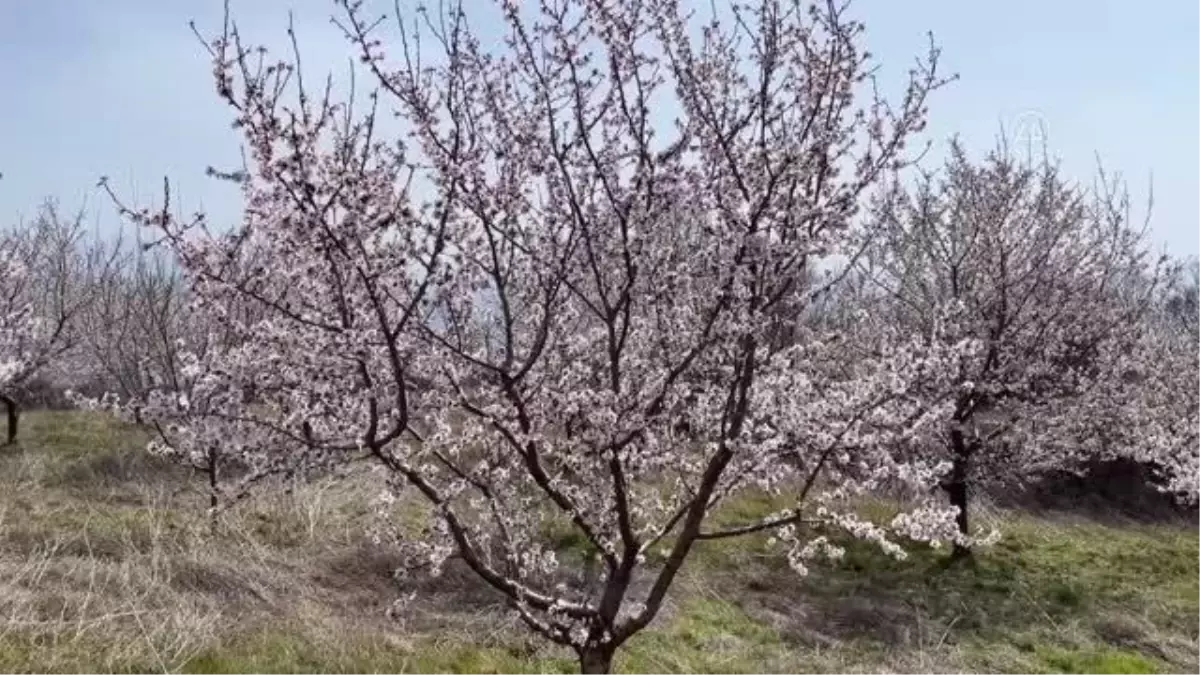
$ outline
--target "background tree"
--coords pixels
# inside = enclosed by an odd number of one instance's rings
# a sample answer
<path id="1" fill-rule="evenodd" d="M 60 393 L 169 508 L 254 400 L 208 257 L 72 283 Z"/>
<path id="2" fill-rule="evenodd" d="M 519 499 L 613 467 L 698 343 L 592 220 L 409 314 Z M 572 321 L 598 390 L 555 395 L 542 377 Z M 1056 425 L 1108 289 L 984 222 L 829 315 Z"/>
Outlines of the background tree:
<path id="1" fill-rule="evenodd" d="M 876 287 L 871 311 L 886 312 L 897 325 L 926 329 L 948 305 L 957 307 L 948 338 L 980 340 L 983 349 L 961 364 L 953 382 L 954 406 L 940 425 L 931 426 L 930 450 L 954 464 L 942 487 L 959 510 L 959 529 L 969 532 L 969 493 L 980 480 L 1022 478 L 1047 469 L 1076 465 L 1094 445 L 1080 434 L 1096 397 L 1116 391 L 1109 385 L 1123 376 L 1154 299 L 1162 265 L 1146 252 L 1143 230 L 1130 224 L 1128 197 L 1102 175 L 1094 191 L 1068 183 L 1050 161 L 1017 160 L 1002 143 L 979 162 L 971 161 L 956 140 L 940 175 L 924 174 L 911 189 L 897 184 L 876 205 L 875 216 L 882 232 L 858 267 Z"/>
<path id="2" fill-rule="evenodd" d="M 68 397 L 80 408 L 111 411 L 126 420 L 148 429 L 154 437 L 150 449 L 187 467 L 204 478 L 214 527 L 219 511 L 247 495 L 250 483 L 296 468 L 245 462 L 250 450 L 243 441 L 255 433 L 238 429 L 235 404 L 228 402 L 229 396 L 252 403 L 256 392 L 229 390 L 219 370 L 224 352 L 238 346 L 238 331 L 230 326 L 255 322 L 255 307 L 245 302 L 227 306 L 219 319 L 193 305 L 179 271 L 161 250 L 141 246 L 115 259 L 114 272 L 97 281 L 91 293 L 91 301 L 81 315 L 80 358 L 90 363 L 93 377 L 84 391 L 68 392 Z"/>
<path id="3" fill-rule="evenodd" d="M 1200 259 L 1193 257 L 1174 266 L 1175 272 L 1165 287 L 1165 311 L 1167 317 L 1176 322 L 1176 328 L 1185 334 L 1200 335 Z"/>
<path id="4" fill-rule="evenodd" d="M 187 313 L 187 298 L 179 272 L 161 249 L 147 249 L 143 243 L 127 250 L 119 240 L 115 245 L 120 252 L 114 259 L 114 273 L 97 281 L 90 302 L 81 316 L 81 350 L 92 364 L 97 381 L 91 383 L 77 382 L 83 392 L 93 394 L 114 393 L 124 400 L 143 397 L 152 389 L 177 388 L 180 373 L 179 354 L 181 341 L 200 342 L 201 350 L 204 331 L 192 331 Z"/>
<path id="5" fill-rule="evenodd" d="M 102 242 L 90 240 L 85 236 L 82 211 L 71 218 L 64 217 L 54 201 L 46 201 L 32 220 L 0 232 L 0 398 L 7 410 L 7 442 L 13 443 L 18 437 L 21 390 L 34 377 L 54 369 L 74 369 L 78 362 L 67 363 L 81 339 L 77 319 L 89 302 L 94 282 L 109 272 L 111 253 Z"/>
<path id="6" fill-rule="evenodd" d="M 1094 367 L 1107 376 L 1095 378 L 1093 386 L 1052 420 L 1070 429 L 1070 438 L 1088 448 L 1089 454 L 1099 460 L 1131 459 L 1148 470 L 1148 479 L 1155 488 L 1171 494 L 1185 504 L 1195 504 L 1200 490 L 1200 366 L 1200 318 L 1196 313 L 1196 266 L 1192 262 L 1169 265 L 1162 284 L 1153 290 L 1153 301 L 1137 326 L 1132 338 L 1098 354 Z M 1059 434 L 1058 444 L 1068 441 Z"/>

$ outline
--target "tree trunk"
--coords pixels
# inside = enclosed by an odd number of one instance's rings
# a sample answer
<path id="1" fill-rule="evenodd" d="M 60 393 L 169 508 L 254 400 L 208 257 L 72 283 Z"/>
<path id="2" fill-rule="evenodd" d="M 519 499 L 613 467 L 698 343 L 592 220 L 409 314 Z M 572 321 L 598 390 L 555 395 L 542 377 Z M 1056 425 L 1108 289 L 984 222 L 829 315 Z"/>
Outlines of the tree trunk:
<path id="1" fill-rule="evenodd" d="M 15 442 L 18 436 L 19 418 L 19 407 L 15 399 L 7 395 L 0 395 L 0 402 L 4 403 L 7 409 L 7 419 L 8 423 L 7 432 L 7 444 L 11 444 Z"/>
<path id="2" fill-rule="evenodd" d="M 219 481 L 218 470 L 218 462 L 214 453 L 210 451 L 208 459 L 207 473 L 210 491 L 209 494 L 210 500 L 209 516 L 210 520 L 209 524 L 211 533 L 216 533 L 218 523 L 218 516 L 219 498 L 218 485 Z"/>
<path id="3" fill-rule="evenodd" d="M 218 490 L 218 478 L 216 468 L 217 467 L 213 466 L 209 469 L 208 473 L 210 492 L 210 508 L 215 512 L 219 505 Z"/>
<path id="4" fill-rule="evenodd" d="M 598 647 L 584 649 L 579 651 L 581 673 L 587 674 L 591 673 L 602 674 L 611 673 L 614 650 L 610 648 Z"/>
<path id="5" fill-rule="evenodd" d="M 942 486 L 948 497 L 951 504 L 959 509 L 956 519 L 958 530 L 964 537 L 969 535 L 969 465 L 972 447 L 965 440 L 960 431 L 955 430 L 950 433 L 953 453 L 951 474 Z M 955 542 L 951 559 L 956 560 L 971 557 L 971 549 Z"/>

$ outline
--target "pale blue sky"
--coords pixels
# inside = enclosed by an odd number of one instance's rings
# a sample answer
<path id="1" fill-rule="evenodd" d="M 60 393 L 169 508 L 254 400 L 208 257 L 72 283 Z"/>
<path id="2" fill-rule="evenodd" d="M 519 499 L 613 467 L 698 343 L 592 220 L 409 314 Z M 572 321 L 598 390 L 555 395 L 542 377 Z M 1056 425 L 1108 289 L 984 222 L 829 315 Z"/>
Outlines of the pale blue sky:
<path id="1" fill-rule="evenodd" d="M 1051 149 L 1074 176 L 1088 178 L 1098 153 L 1107 168 L 1121 171 L 1140 200 L 1153 173 L 1155 196 L 1153 240 L 1176 255 L 1194 255 L 1200 245 L 1200 176 L 1198 170 L 1200 108 L 1197 34 L 1200 21 L 1196 0 L 1161 0 L 1157 2 L 1014 0 L 987 3 L 949 0 L 858 0 L 853 13 L 867 22 L 868 47 L 882 59 L 884 79 L 899 74 L 925 46 L 924 31 L 933 31 L 944 52 L 943 67 L 963 78 L 932 99 L 929 136 L 939 142 L 958 132 L 973 151 L 987 150 L 1002 125 L 1017 131 L 1043 125 Z M 237 161 L 239 140 L 214 93 L 206 55 L 186 25 L 190 18 L 211 31 L 219 28 L 222 0 L 0 0 L 0 219 L 29 215 L 44 196 L 56 196 L 69 208 L 85 203 L 102 228 L 116 228 L 116 215 L 94 187 L 99 176 L 108 174 L 119 191 L 142 204 L 156 198 L 163 174 L 172 178 L 188 211 L 203 207 L 218 220 L 236 217 L 239 207 L 235 189 L 204 176 L 205 166 L 232 167 Z M 335 7 L 330 0 L 231 0 L 244 35 L 276 46 L 284 36 L 288 9 L 294 9 L 306 65 L 343 73 L 352 51 L 327 19 Z"/>

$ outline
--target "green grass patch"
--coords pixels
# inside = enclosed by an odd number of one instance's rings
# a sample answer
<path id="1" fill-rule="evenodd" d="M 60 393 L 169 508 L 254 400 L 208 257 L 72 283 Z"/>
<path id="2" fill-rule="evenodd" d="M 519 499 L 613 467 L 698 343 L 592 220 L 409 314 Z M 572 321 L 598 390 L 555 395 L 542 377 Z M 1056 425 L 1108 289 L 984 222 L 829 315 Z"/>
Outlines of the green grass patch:
<path id="1" fill-rule="evenodd" d="M 616 667 L 623 672 L 678 672 L 723 673 L 784 672 L 795 670 L 802 660 L 802 654 L 782 638 L 777 630 L 752 618 L 739 606 L 727 600 L 711 595 L 690 598 L 683 602 L 677 615 L 663 624 L 634 637 L 617 658 Z"/>
<path id="2" fill-rule="evenodd" d="M 1110 648 L 1086 649 L 1068 649 L 1053 647 L 1039 647 L 1034 652 L 1050 672 L 1059 673 L 1095 673 L 1099 674 L 1138 673 L 1155 673 L 1162 672 L 1165 665 L 1160 661 L 1135 652 Z"/>
<path id="3" fill-rule="evenodd" d="M 570 673 L 575 671 L 575 660 L 564 657 L 536 656 L 527 646 L 473 643 L 465 636 L 435 638 L 426 636 L 408 640 L 379 633 L 364 635 L 314 635 L 312 630 L 284 632 L 277 628 L 252 632 L 209 646 L 180 665 L 179 671 L 187 673 L 313 673 L 462 672 L 485 673 L 524 672 Z"/>

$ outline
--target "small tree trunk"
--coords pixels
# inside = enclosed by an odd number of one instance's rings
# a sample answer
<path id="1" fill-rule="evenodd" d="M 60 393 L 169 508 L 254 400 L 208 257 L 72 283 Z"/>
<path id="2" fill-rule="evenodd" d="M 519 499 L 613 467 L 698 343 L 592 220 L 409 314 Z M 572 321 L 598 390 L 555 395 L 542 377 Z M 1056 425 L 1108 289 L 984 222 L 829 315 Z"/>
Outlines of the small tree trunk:
<path id="1" fill-rule="evenodd" d="M 597 647 L 593 647 L 580 650 L 579 652 L 581 673 L 587 674 L 591 673 L 602 674 L 611 673 L 612 667 L 613 655 L 615 650 L 611 648 Z"/>
<path id="2" fill-rule="evenodd" d="M 20 413 L 18 404 L 13 398 L 7 395 L 0 395 L 0 402 L 4 403 L 7 409 L 7 420 L 8 424 L 7 431 L 6 443 L 11 444 L 15 442 L 18 436 L 19 418 Z"/>
<path id="3" fill-rule="evenodd" d="M 210 504 L 209 513 L 210 520 L 209 524 L 211 533 L 216 533 L 218 523 L 218 514 L 219 500 L 218 483 L 219 479 L 218 472 L 218 462 L 213 452 L 209 452 L 207 472 L 210 491 L 209 492 L 209 500 Z"/>
<path id="4" fill-rule="evenodd" d="M 956 519 L 958 530 L 964 535 L 969 534 L 968 498 L 968 487 L 966 481 L 953 479 L 944 488 L 951 504 L 959 509 Z M 970 548 L 955 542 L 952 557 L 957 559 L 971 556 Z"/>
<path id="5" fill-rule="evenodd" d="M 947 495 L 951 505 L 958 508 L 956 522 L 959 532 L 964 536 L 969 536 L 969 492 L 968 488 L 971 448 L 957 429 L 951 432 L 953 456 L 951 474 L 942 486 Z M 956 560 L 971 557 L 971 549 L 955 542 L 951 559 Z"/>
<path id="6" fill-rule="evenodd" d="M 216 466 L 210 468 L 208 473 L 210 492 L 210 507 L 215 511 L 219 505 L 218 493 L 218 489 L 217 485 L 218 481 Z"/>

